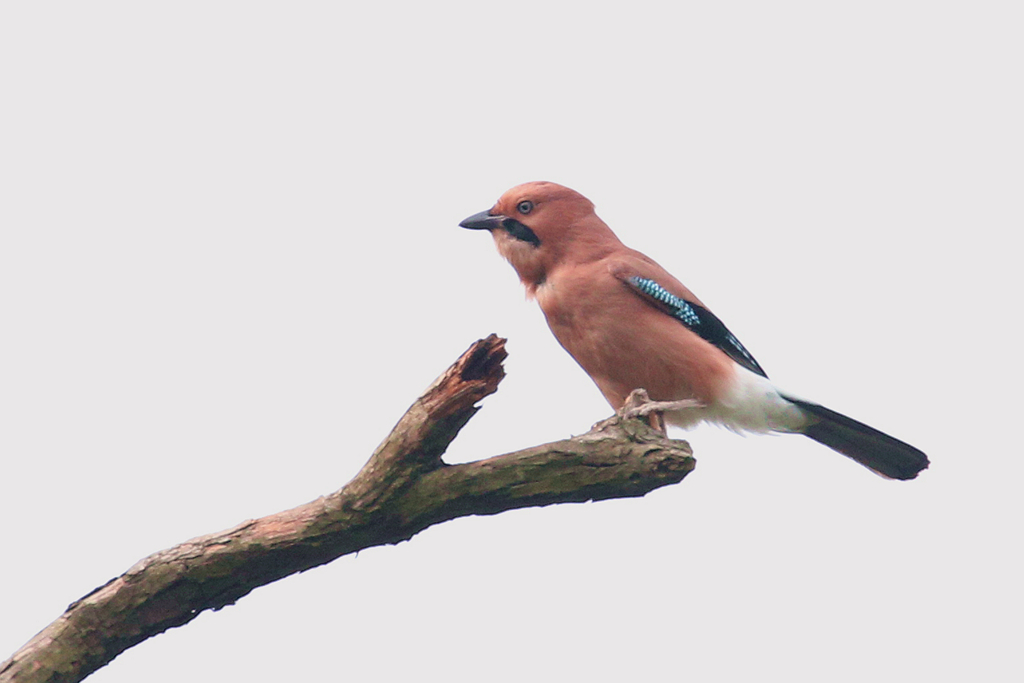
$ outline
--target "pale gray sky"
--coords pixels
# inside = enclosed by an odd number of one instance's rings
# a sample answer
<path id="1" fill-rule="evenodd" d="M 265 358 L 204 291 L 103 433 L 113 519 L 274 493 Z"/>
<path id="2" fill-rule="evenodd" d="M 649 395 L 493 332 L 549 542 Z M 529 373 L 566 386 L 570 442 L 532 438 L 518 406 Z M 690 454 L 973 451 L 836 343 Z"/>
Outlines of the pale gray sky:
<path id="1" fill-rule="evenodd" d="M 397 3 L 346 9 L 340 3 L 4 4 L 0 9 L 0 452 L 3 468 L 0 502 L 0 659 L 5 658 L 81 596 L 155 550 L 310 500 L 347 482 L 412 400 L 474 340 L 494 331 L 509 338 L 508 378 L 455 442 L 449 460 L 475 459 L 579 433 L 611 412 L 592 384 L 559 347 L 486 236 L 455 227 L 516 183 L 546 178 L 582 191 L 626 243 L 653 256 L 712 307 L 780 385 L 890 432 L 930 453 L 933 467 L 912 483 L 888 482 L 805 438 L 740 437 L 706 426 L 689 434 L 699 466 L 685 482 L 636 500 L 547 508 L 448 522 L 398 546 L 374 549 L 278 583 L 130 650 L 92 678 L 97 682 L 327 679 L 808 681 L 1020 680 L 1022 591 L 1019 407 L 1020 228 L 1024 225 L 1021 9 L 1013 2 L 891 2 L 629 3 L 626 10 L 586 3 Z"/>

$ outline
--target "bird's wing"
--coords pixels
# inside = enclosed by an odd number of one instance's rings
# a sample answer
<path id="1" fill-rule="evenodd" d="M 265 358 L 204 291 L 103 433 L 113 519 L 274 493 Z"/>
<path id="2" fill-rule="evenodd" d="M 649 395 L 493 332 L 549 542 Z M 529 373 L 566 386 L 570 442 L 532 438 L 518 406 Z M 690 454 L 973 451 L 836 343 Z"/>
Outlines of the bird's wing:
<path id="1" fill-rule="evenodd" d="M 680 283 L 649 259 L 638 254 L 641 258 L 617 259 L 609 264 L 609 271 L 635 294 L 649 304 L 678 320 L 684 326 L 725 353 L 733 360 L 750 371 L 767 378 L 767 374 L 742 344 L 713 313 L 706 308 Z"/>

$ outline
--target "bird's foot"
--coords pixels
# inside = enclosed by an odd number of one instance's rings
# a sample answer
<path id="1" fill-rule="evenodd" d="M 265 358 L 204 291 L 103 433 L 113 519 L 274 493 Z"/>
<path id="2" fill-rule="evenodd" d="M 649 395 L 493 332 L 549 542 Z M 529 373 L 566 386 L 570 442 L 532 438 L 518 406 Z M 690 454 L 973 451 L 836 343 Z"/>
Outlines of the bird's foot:
<path id="1" fill-rule="evenodd" d="M 629 419 L 648 416 L 653 413 L 660 413 L 705 407 L 705 404 L 695 399 L 687 399 L 672 401 L 651 401 L 645 389 L 636 389 L 631 393 L 617 413 L 622 419 Z"/>
<path id="2" fill-rule="evenodd" d="M 667 434 L 663 413 L 668 412 L 705 407 L 703 403 L 694 399 L 688 399 L 672 401 L 652 401 L 645 389 L 635 389 L 627 398 L 621 408 L 616 412 L 621 419 L 630 419 L 646 417 L 651 426 L 663 434 Z"/>

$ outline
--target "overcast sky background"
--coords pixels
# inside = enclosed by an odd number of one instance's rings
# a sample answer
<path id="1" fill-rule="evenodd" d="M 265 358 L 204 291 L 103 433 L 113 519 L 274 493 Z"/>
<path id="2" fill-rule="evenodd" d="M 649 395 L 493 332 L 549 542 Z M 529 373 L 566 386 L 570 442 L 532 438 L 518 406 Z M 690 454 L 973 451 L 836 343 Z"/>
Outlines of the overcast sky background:
<path id="1" fill-rule="evenodd" d="M 1022 624 L 1020 381 L 1021 228 L 1024 224 L 1024 52 L 1019 2 L 857 2 L 853 3 L 463 3 L 168 3 L 2 3 L 0 17 L 0 660 L 11 654 L 75 600 L 156 550 L 314 499 L 345 484 L 418 394 L 473 341 L 492 332 L 509 337 L 508 377 L 450 449 L 449 462 L 475 459 L 580 433 L 611 412 L 589 379 L 559 347 L 486 235 L 456 228 L 514 184 L 545 178 L 582 191 L 626 244 L 648 253 L 697 292 L 780 384 L 925 449 L 933 465 L 914 482 L 888 482 L 805 438 L 736 436 L 709 426 L 688 433 L 699 467 L 683 483 L 634 500 L 533 509 L 442 524 L 398 546 L 372 549 L 277 583 L 129 650 L 91 678 L 98 683 L 245 680 L 580 680 L 795 681 L 1020 680 Z"/>

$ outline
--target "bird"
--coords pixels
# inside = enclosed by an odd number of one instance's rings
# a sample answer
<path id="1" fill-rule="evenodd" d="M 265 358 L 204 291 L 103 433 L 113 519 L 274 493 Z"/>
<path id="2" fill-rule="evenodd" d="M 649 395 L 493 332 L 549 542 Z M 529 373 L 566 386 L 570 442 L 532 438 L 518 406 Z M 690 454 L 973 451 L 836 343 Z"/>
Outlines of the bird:
<path id="1" fill-rule="evenodd" d="M 779 389 L 749 351 L 711 310 L 677 279 L 649 257 L 624 245 L 595 211 L 594 204 L 578 192 L 553 182 L 530 182 L 508 189 L 491 208 L 460 221 L 461 228 L 489 231 L 499 253 L 513 266 L 529 298 L 537 301 L 555 338 L 585 371 L 614 409 L 620 410 L 635 390 L 645 390 L 651 401 L 672 403 L 662 416 L 665 423 L 686 429 L 702 422 L 718 424 L 739 433 L 790 433 L 803 435 L 838 452 L 888 479 L 913 480 L 930 462 L 921 450 L 852 418 Z"/>

